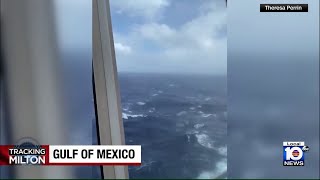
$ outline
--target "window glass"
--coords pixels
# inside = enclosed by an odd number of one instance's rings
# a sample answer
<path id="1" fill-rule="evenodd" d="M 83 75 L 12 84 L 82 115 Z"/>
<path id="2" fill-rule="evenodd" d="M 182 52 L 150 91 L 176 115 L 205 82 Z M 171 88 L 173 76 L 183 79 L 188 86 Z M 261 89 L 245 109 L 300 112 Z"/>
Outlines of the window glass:
<path id="1" fill-rule="evenodd" d="M 229 178 L 257 179 L 262 178 L 276 178 L 291 179 L 296 178 L 307 179 L 319 179 L 319 66 L 319 1 L 298 1 L 302 4 L 308 4 L 309 13 L 260 13 L 258 8 L 261 3 L 260 1 L 252 1 L 246 4 L 233 0 L 228 8 L 228 38 L 228 119 L 228 138 L 228 162 Z M 282 149 L 283 141 L 303 141 L 311 150 L 305 154 L 304 167 L 292 168 L 283 166 L 283 154 Z"/>
<path id="2" fill-rule="evenodd" d="M 97 136 L 95 120 L 92 81 L 92 2 L 85 0 L 54 0 L 56 9 L 56 19 L 60 60 L 62 72 L 61 76 L 63 80 L 64 101 L 69 121 L 66 123 L 68 127 L 68 144 L 83 145 L 97 144 Z M 100 170 L 99 166 L 79 166 L 74 168 L 75 170 L 75 177 L 80 178 L 100 178 Z"/>
<path id="3" fill-rule="evenodd" d="M 0 51 L 0 145 L 7 145 L 10 137 L 9 138 L 10 130 L 9 125 L 5 118 L 6 116 L 6 111 L 7 109 L 5 107 L 5 94 L 4 79 L 3 64 L 4 64 L 3 61 L 1 53 L 1 48 Z M 13 177 L 12 176 L 12 168 L 10 168 L 6 166 L 0 166 L 0 178 L 4 179 Z"/>
<path id="4" fill-rule="evenodd" d="M 14 95 L 6 97 L 3 91 L 2 83 L 2 77 L 1 75 L 0 98 L 0 115 L 1 121 L 0 144 L 14 144 L 11 136 L 18 130 L 16 122 L 22 119 L 34 128 L 40 128 L 48 121 L 41 121 L 42 119 L 51 120 L 50 125 L 46 124 L 45 128 L 52 126 L 56 130 L 54 127 L 58 121 L 64 120 L 63 124 L 58 126 L 58 130 L 67 128 L 67 133 L 57 140 L 50 142 L 63 142 L 67 144 L 93 144 L 97 143 L 97 137 L 95 125 L 92 80 L 92 2 L 85 0 L 49 0 L 44 3 L 40 0 L 26 1 L 21 2 L 9 0 L 1 1 L 1 5 L 4 5 L 1 11 L 3 27 L 1 25 L 1 30 L 6 33 L 7 37 L 18 37 L 16 38 L 7 38 L 0 43 L 3 43 L 6 51 L 6 70 L 6 80 L 10 82 L 10 89 L 4 89 Z M 94 167 L 82 167 L 79 166 L 70 168 L 74 171 L 69 174 L 77 178 L 100 178 L 100 168 L 96 166 Z M 14 167 L 1 167 L 0 172 L 0 178 L 7 177 L 12 179 L 16 175 L 23 176 L 29 173 L 22 173 L 11 171 Z M 46 61 L 36 61 L 43 56 L 50 56 Z M 56 131 L 49 136 L 60 135 L 65 131 Z M 11 91 L 15 87 L 21 87 L 26 88 L 21 90 Z M 63 102 L 60 101 L 60 91 L 63 91 Z M 40 132 L 32 134 L 41 134 L 47 130 L 37 129 Z M 59 115 L 54 118 L 49 116 L 55 113 Z M 13 104 L 16 105 L 23 101 L 20 106 L 8 106 Z M 49 105 L 44 108 L 39 108 L 42 104 Z M 50 46 L 57 44 L 57 49 L 54 49 Z M 26 29 L 22 32 L 20 30 L 22 26 Z M 30 121 L 33 117 L 39 121 Z M 10 45 L 17 43 L 17 48 Z M 10 58 L 16 60 L 8 63 Z M 19 116 L 12 117 L 13 114 L 19 114 Z M 25 53 L 27 58 L 21 57 Z M 4 99 L 9 102 L 4 104 Z M 30 45 L 35 47 L 23 47 Z M 41 45 L 45 48 L 37 48 Z M 53 60 L 56 62 L 50 62 L 47 60 Z M 59 67 L 55 71 L 55 65 Z M 30 111 L 26 107 L 32 107 Z M 52 94 L 49 99 L 48 94 Z M 46 117 L 46 112 L 50 112 Z M 68 167 L 63 167 L 68 171 Z M 38 16 L 40 13 L 43 17 Z M 21 55 L 13 56 L 20 53 Z M 17 13 L 9 13 L 13 11 Z M 36 29 L 40 31 L 32 31 Z M 59 54 L 55 54 L 57 50 Z M 56 84 L 55 80 L 59 80 Z M 30 43 L 25 43 L 29 40 Z M 54 56 L 58 58 L 51 58 Z M 46 31 L 50 28 L 49 32 Z"/>
<path id="5" fill-rule="evenodd" d="M 193 1 L 181 0 L 177 1 L 161 0 L 139 0 L 135 1 L 111 0 L 111 10 L 114 40 L 119 77 L 124 125 L 127 144 L 133 144 L 142 145 L 142 165 L 129 167 L 129 178 L 226 178 L 227 164 L 226 158 L 227 154 L 226 139 L 227 127 L 226 114 L 226 95 L 227 91 L 226 80 L 227 67 L 226 5 L 224 0 L 209 0 Z"/>

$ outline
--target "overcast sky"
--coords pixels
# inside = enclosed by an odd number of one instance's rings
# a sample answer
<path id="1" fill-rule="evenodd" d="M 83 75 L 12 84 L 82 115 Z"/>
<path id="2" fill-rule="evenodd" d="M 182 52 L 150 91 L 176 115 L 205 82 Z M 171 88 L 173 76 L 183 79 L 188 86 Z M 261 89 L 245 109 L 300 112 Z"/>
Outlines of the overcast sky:
<path id="1" fill-rule="evenodd" d="M 118 71 L 151 72 L 172 72 L 195 73 L 225 74 L 227 70 L 227 11 L 223 0 L 110 0 L 118 66 Z M 311 0 L 291 0 L 290 3 L 309 3 L 309 13 L 259 13 L 259 3 L 280 3 L 282 0 L 264 1 L 258 1 L 252 0 L 245 3 L 234 0 L 229 3 L 228 20 L 229 55 L 237 52 L 246 53 L 273 53 L 277 55 L 284 53 L 297 52 L 311 54 L 319 49 L 318 41 L 313 40 L 319 38 L 318 28 L 320 23 L 318 13 L 319 1 Z M 91 1 L 83 0 L 56 0 L 57 4 L 59 33 L 60 42 L 65 49 L 82 49 L 92 51 L 92 10 Z M 308 29 L 308 33 L 303 32 Z"/>
<path id="2" fill-rule="evenodd" d="M 118 69 L 121 72 L 138 72 L 187 73 L 226 74 L 227 68 L 227 39 L 226 8 L 224 0 L 130 0 L 110 0 L 113 28 Z M 92 46 L 92 6 L 91 1 L 85 0 L 56 0 L 59 42 L 61 47 L 65 50 L 79 52 L 91 52 Z"/>
<path id="3" fill-rule="evenodd" d="M 189 73 L 226 74 L 227 66 L 226 6 L 224 0 L 199 0 L 195 1 L 185 0 L 110 0 L 114 36 L 118 68 L 119 72 L 145 72 L 178 73 Z"/>

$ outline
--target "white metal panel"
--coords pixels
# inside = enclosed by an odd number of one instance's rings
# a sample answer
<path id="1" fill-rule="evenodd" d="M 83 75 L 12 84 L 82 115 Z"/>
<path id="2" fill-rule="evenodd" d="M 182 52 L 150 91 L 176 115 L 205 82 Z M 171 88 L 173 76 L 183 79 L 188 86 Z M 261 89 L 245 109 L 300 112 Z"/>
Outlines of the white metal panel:
<path id="1" fill-rule="evenodd" d="M 109 2 L 108 0 L 93 0 L 93 61 L 95 82 L 96 98 L 100 139 L 100 143 L 103 145 L 120 145 L 125 144 L 124 134 L 121 110 L 119 90 L 115 55 L 111 21 Z M 128 178 L 128 170 L 126 166 L 103 166 L 104 178 L 113 179 L 115 178 L 120 179 Z"/>
<path id="2" fill-rule="evenodd" d="M 64 144 L 64 141 L 66 133 L 63 128 L 65 123 L 61 96 L 59 92 L 60 85 L 58 79 L 57 63 L 56 40 L 52 0 L 29 0 L 25 1 L 15 0 L 1 0 L 1 32 L 2 37 L 1 42 L 4 54 L 4 59 L 7 78 L 7 86 L 10 115 L 10 121 L 13 132 L 11 136 L 13 143 L 24 137 L 31 137 L 37 140 L 41 144 Z M 16 178 L 71 178 L 72 176 L 69 167 L 21 166 L 15 166 L 15 172 Z"/>

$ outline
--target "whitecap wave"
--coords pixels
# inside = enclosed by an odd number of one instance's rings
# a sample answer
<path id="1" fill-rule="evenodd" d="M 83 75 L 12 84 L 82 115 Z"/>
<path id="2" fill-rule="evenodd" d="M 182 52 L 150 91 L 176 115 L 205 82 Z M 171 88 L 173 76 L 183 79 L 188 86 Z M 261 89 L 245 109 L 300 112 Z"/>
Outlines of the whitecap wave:
<path id="1" fill-rule="evenodd" d="M 211 141 L 211 140 L 208 135 L 204 134 L 195 134 L 196 138 L 197 138 L 197 142 L 201 145 L 207 148 L 214 149 L 213 143 L 215 142 Z"/>
<path id="2" fill-rule="evenodd" d="M 190 142 L 190 135 L 188 133 L 187 136 L 188 142 Z"/>
<path id="3" fill-rule="evenodd" d="M 151 113 L 152 113 L 156 110 L 155 109 L 153 106 L 152 108 L 150 108 L 148 112 Z"/>
<path id="4" fill-rule="evenodd" d="M 182 111 L 176 114 L 177 116 L 181 116 L 187 114 L 187 112 L 186 111 Z"/>
<path id="5" fill-rule="evenodd" d="M 144 102 L 138 102 L 135 104 L 142 105 L 140 106 L 147 104 Z"/>
<path id="6" fill-rule="evenodd" d="M 192 110 L 195 110 L 195 107 L 191 107 L 188 109 Z"/>
<path id="7" fill-rule="evenodd" d="M 201 173 L 200 174 L 197 179 L 213 179 L 220 178 L 220 176 L 226 176 L 227 170 L 227 159 L 225 158 L 220 161 L 216 163 L 215 169 L 212 171 L 205 171 Z"/>
<path id="8" fill-rule="evenodd" d="M 188 131 L 185 133 L 188 135 L 198 134 L 200 132 L 196 130 L 194 130 L 193 129 Z"/>
<path id="9" fill-rule="evenodd" d="M 204 124 L 196 124 L 195 123 L 194 128 L 198 129 L 204 127 Z"/>
<path id="10" fill-rule="evenodd" d="M 227 156 L 227 146 L 222 146 L 224 147 L 220 147 L 216 149 L 220 155 L 225 156 Z"/>
<path id="11" fill-rule="evenodd" d="M 145 117 L 145 115 L 141 114 L 135 115 L 131 115 L 126 113 L 122 113 L 122 118 L 125 119 L 129 119 L 129 117 L 133 118 L 140 117 Z"/>
<path id="12" fill-rule="evenodd" d="M 141 166 L 139 166 L 135 169 L 138 170 L 140 170 L 147 167 L 151 166 L 152 164 L 156 162 L 157 161 L 151 161 L 147 162 L 145 161 L 141 163 Z"/>
<path id="13" fill-rule="evenodd" d="M 212 116 L 214 115 L 212 114 L 202 114 L 201 116 L 205 118 Z"/>
<path id="14" fill-rule="evenodd" d="M 204 147 L 215 150 L 216 151 L 222 156 L 227 156 L 227 146 L 217 147 L 213 144 L 216 143 L 212 140 L 210 138 L 207 134 L 201 133 L 197 132 L 199 131 L 194 131 L 194 133 L 198 143 Z"/>

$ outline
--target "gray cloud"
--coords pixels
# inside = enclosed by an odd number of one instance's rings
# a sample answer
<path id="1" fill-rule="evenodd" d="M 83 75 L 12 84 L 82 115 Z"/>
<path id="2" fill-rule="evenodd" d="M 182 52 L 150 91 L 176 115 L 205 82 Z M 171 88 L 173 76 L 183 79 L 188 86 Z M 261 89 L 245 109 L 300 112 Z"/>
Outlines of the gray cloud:
<path id="1" fill-rule="evenodd" d="M 126 27 L 130 29 L 130 33 L 126 34 L 115 32 L 115 42 L 128 47 L 133 51 L 129 54 L 117 49 L 116 53 L 119 71 L 150 72 L 163 73 L 195 73 L 218 74 L 226 74 L 227 58 L 226 16 L 226 7 L 220 3 L 208 2 L 206 10 L 198 16 L 191 19 L 187 22 L 178 27 L 174 27 L 170 26 L 164 22 L 150 21 L 140 24 L 134 24 L 133 22 L 131 27 Z M 118 22 L 114 20 L 113 23 L 116 27 Z M 199 8 L 203 9 L 203 4 L 199 4 Z M 176 13 L 181 13 L 184 11 L 180 11 Z M 114 11 L 118 10 L 115 7 Z"/>
<path id="2" fill-rule="evenodd" d="M 116 13 L 122 14 L 126 14 L 127 16 L 138 17 L 143 17 L 143 18 L 152 20 L 153 19 L 157 19 L 163 9 L 164 8 L 170 5 L 170 1 L 168 0 L 111 0 L 110 3 L 112 9 L 116 9 Z"/>

